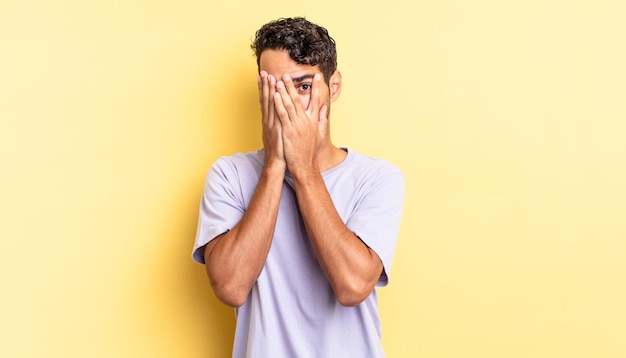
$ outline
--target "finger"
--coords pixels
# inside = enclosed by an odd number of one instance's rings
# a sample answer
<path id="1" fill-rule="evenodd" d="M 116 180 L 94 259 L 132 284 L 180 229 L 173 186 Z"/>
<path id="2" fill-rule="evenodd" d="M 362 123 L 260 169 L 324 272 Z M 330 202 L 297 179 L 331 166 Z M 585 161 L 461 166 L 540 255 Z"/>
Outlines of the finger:
<path id="1" fill-rule="evenodd" d="M 288 126 L 291 122 L 286 104 L 285 102 L 291 103 L 288 96 L 286 94 L 283 96 L 280 91 L 274 92 L 274 102 L 276 114 L 282 127 Z M 279 87 L 280 82 L 278 82 L 277 87 Z M 285 95 L 287 98 L 284 98 Z"/>
<path id="2" fill-rule="evenodd" d="M 271 127 L 275 125 L 276 119 L 276 112 L 274 102 L 274 97 L 276 85 L 276 79 L 273 75 L 269 75 L 268 82 L 268 125 Z"/>
<path id="3" fill-rule="evenodd" d="M 282 78 L 284 84 L 295 110 L 298 115 L 305 111 L 301 98 L 290 75 L 285 73 Z"/>
<path id="4" fill-rule="evenodd" d="M 275 97 L 275 101 L 281 101 L 281 109 L 284 110 L 287 116 L 286 120 L 293 121 L 298 118 L 298 112 L 295 104 L 293 99 L 297 99 L 299 102 L 299 97 L 296 91 L 296 98 L 292 97 L 289 93 L 287 89 L 286 85 L 284 81 L 278 81 L 276 85 L 277 92 L 279 95 Z M 276 106 L 277 110 L 279 109 L 279 106 Z M 291 83 L 292 88 L 294 83 Z M 301 101 L 300 104 L 301 107 Z"/>
<path id="5" fill-rule="evenodd" d="M 329 121 L 328 120 L 328 106 L 323 104 L 319 112 L 319 119 L 318 128 L 320 135 L 324 136 L 327 131 Z"/>
<path id="6" fill-rule="evenodd" d="M 262 70 L 260 74 L 261 78 L 261 94 L 260 92 L 263 120 L 265 122 L 267 122 L 269 117 L 268 117 L 270 109 L 271 109 L 270 104 L 270 100 L 269 91 L 270 87 L 268 81 L 268 73 Z"/>
<path id="7" fill-rule="evenodd" d="M 260 74 L 257 77 L 258 94 L 259 96 L 259 102 L 262 106 L 262 86 L 263 86 L 262 82 L 262 78 Z"/>
<path id="8" fill-rule="evenodd" d="M 311 97 L 309 102 L 309 106 L 307 110 L 311 118 L 317 118 L 319 111 L 321 103 L 321 75 L 318 73 L 314 75 L 312 84 L 311 93 Z"/>

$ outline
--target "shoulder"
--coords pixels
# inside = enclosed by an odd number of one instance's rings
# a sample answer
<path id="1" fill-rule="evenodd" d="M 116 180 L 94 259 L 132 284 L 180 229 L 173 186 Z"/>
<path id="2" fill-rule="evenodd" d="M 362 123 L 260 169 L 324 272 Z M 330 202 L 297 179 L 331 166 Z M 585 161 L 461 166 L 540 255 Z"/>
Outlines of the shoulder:
<path id="1" fill-rule="evenodd" d="M 252 152 L 238 153 L 231 155 L 218 157 L 208 171 L 205 181 L 205 187 L 231 187 L 236 188 L 253 187 L 257 184 L 263 165 L 263 150 Z"/>
<path id="2" fill-rule="evenodd" d="M 227 174 L 236 174 L 257 173 L 262 170 L 264 153 L 262 149 L 244 153 L 238 153 L 226 156 L 222 156 L 216 159 L 212 165 L 210 171 Z"/>
<path id="3" fill-rule="evenodd" d="M 323 174 L 329 191 L 340 194 L 353 193 L 358 196 L 367 196 L 374 192 L 389 191 L 397 192 L 400 196 L 404 192 L 405 182 L 403 174 L 400 168 L 386 159 L 378 158 L 366 155 L 347 149 L 348 154 L 343 163 Z"/>
<path id="4" fill-rule="evenodd" d="M 353 151 L 348 151 L 350 160 L 347 167 L 364 175 L 376 177 L 398 176 L 403 178 L 403 174 L 400 168 L 396 165 L 383 158 L 377 158 Z"/>

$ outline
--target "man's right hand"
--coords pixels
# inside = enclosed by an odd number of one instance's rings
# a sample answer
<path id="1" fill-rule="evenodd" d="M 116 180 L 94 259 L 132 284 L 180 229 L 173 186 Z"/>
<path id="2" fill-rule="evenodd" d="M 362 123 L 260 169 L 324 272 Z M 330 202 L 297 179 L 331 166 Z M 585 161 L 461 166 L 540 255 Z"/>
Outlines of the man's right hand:
<path id="1" fill-rule="evenodd" d="M 275 109 L 274 100 L 274 95 L 276 91 L 276 78 L 264 71 L 261 71 L 257 79 L 259 91 L 259 98 L 262 117 L 262 137 L 265 153 L 265 168 L 275 168 L 285 171 L 286 165 L 282 136 L 282 126 Z"/>
<path id="2" fill-rule="evenodd" d="M 221 301 L 233 307 L 239 307 L 245 303 L 253 286 L 263 269 L 270 249 L 274 234 L 286 168 L 283 146 L 281 122 L 276 114 L 273 98 L 276 92 L 276 79 L 263 70 L 258 77 L 259 96 L 262 118 L 263 141 L 265 152 L 264 167 L 252 197 L 240 221 L 234 227 L 207 243 L 204 255 L 207 273 L 214 292 Z"/>

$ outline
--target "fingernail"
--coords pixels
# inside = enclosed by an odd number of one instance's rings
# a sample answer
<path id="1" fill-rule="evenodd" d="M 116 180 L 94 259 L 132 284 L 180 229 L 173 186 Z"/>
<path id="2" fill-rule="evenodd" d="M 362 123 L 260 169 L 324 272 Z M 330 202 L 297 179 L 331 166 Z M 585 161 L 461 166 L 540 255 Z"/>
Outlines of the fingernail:
<path id="1" fill-rule="evenodd" d="M 316 81 L 320 81 L 321 79 L 321 75 L 318 73 L 317 72 L 314 76 L 314 80 Z"/>
<path id="2" fill-rule="evenodd" d="M 289 82 L 291 79 L 291 78 L 288 74 L 284 74 L 286 75 L 283 75 L 283 79 L 285 82 Z"/>
<path id="3" fill-rule="evenodd" d="M 282 82 L 284 81 L 278 81 L 276 85 L 281 89 L 284 89 L 285 87 L 284 83 Z"/>

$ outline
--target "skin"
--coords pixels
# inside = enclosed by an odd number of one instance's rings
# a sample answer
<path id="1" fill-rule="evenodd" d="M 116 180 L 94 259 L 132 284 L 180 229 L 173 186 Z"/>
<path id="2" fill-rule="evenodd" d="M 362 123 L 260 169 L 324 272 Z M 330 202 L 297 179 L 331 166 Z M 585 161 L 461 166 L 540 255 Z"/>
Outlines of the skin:
<path id="1" fill-rule="evenodd" d="M 265 154 L 265 161 L 259 182 L 246 212 L 239 223 L 232 229 L 213 240 L 207 246 L 205 252 L 206 269 L 214 292 L 221 301 L 236 308 L 245 303 L 250 290 L 261 273 L 272 242 L 285 170 L 291 173 L 300 211 L 317 258 L 341 305 L 354 306 L 365 300 L 372 291 L 382 272 L 383 267 L 379 257 L 345 226 L 334 206 L 320 173 L 341 163 L 346 158 L 346 152 L 334 146 L 330 139 L 328 116 L 330 104 L 338 98 L 341 91 L 341 74 L 336 70 L 326 85 L 319 67 L 295 63 L 284 50 L 266 50 L 261 54 L 258 81 Z"/>

